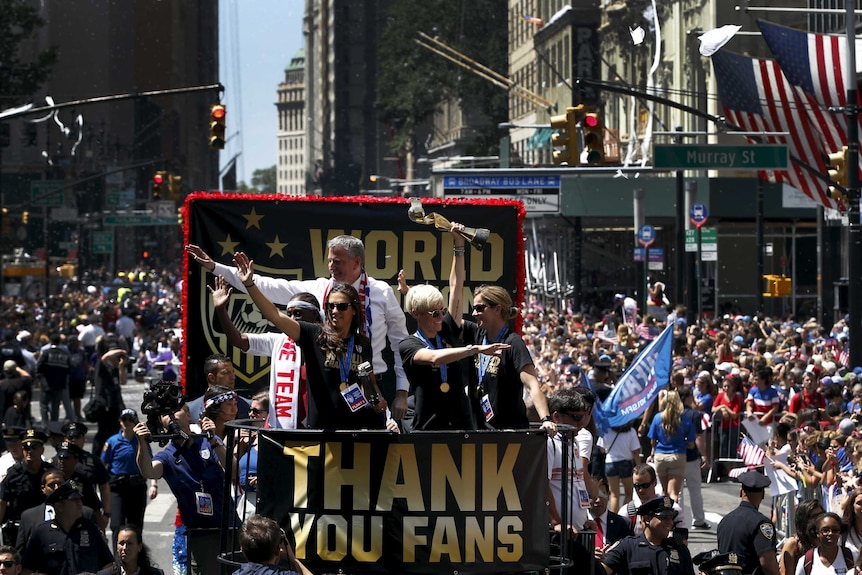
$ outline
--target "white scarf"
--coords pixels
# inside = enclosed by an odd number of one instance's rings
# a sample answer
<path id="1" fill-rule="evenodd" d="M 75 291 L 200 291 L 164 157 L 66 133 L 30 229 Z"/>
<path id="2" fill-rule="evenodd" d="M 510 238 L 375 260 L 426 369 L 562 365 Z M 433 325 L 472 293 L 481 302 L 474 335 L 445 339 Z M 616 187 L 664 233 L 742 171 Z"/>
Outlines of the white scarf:
<path id="1" fill-rule="evenodd" d="M 290 337 L 285 336 L 283 342 L 273 357 L 270 368 L 271 372 L 270 385 L 270 409 L 267 426 L 272 428 L 283 429 L 297 429 L 298 425 L 300 394 L 301 366 L 301 350 Z"/>

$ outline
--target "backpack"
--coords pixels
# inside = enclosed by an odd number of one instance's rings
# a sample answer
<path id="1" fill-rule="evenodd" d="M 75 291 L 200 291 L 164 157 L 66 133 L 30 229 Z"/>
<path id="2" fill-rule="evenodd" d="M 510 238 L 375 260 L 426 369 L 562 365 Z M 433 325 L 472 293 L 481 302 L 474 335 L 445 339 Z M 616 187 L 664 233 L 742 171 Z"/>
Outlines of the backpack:
<path id="1" fill-rule="evenodd" d="M 806 551 L 804 555 L 804 561 L 803 566 L 805 575 L 810 575 L 813 567 L 813 563 L 814 547 Z M 849 572 L 853 563 L 852 552 L 847 547 L 842 545 L 840 548 L 843 553 L 845 563 Z"/>

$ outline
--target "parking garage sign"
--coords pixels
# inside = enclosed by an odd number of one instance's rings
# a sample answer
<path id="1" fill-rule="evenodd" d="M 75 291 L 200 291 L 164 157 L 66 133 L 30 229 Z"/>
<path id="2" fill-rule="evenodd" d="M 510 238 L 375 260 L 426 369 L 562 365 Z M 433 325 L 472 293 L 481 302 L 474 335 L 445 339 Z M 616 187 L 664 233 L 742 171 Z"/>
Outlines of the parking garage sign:
<path id="1" fill-rule="evenodd" d="M 523 201 L 527 214 L 558 214 L 560 210 L 560 175 L 459 175 L 457 176 L 443 176 L 444 193 L 446 197 L 485 198 L 513 199 Z"/>

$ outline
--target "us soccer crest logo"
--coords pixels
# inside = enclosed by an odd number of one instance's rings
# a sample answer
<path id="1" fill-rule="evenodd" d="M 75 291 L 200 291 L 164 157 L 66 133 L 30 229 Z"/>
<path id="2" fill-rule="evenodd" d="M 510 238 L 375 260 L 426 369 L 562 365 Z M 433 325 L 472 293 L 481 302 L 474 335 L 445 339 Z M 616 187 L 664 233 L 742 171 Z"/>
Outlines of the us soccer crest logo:
<path id="1" fill-rule="evenodd" d="M 199 287 L 200 316 L 203 320 L 202 325 L 206 344 L 212 353 L 223 353 L 230 358 L 234 366 L 237 385 L 254 389 L 261 389 L 269 383 L 270 356 L 257 356 L 230 345 L 223 326 L 219 325 L 208 287 L 213 285 L 214 274 L 202 274 Z M 233 287 L 226 311 L 233 324 L 240 333 L 247 334 L 278 333 L 277 329 L 264 317 L 247 294 Z M 295 270 L 278 269 L 255 264 L 255 272 L 263 275 L 293 279 L 298 275 Z M 285 305 L 276 305 L 280 309 L 284 309 Z"/>

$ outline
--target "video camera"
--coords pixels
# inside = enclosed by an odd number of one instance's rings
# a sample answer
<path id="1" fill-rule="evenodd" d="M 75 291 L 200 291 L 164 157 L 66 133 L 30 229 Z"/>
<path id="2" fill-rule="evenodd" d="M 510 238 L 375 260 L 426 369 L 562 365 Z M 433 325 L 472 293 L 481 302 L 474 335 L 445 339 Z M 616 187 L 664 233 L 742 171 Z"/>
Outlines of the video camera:
<path id="1" fill-rule="evenodd" d="M 187 439 L 188 437 L 174 419 L 174 413 L 178 411 L 185 402 L 181 386 L 175 382 L 160 381 L 154 384 L 144 393 L 140 411 L 147 416 L 146 424 L 154 439 L 165 441 L 173 439 Z M 162 423 L 162 417 L 168 415 L 171 419 L 165 427 Z"/>

